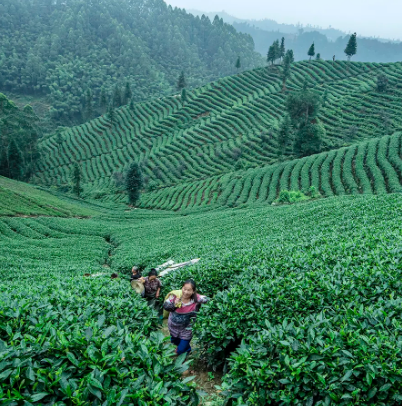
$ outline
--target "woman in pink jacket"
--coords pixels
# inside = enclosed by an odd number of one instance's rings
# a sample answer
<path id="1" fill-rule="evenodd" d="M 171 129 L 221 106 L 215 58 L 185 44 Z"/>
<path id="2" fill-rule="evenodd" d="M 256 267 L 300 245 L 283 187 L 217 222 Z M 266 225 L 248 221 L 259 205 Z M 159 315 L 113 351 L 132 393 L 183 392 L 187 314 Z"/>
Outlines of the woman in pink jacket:
<path id="1" fill-rule="evenodd" d="M 177 346 L 177 354 L 187 353 L 191 351 L 190 342 L 192 338 L 192 333 L 191 324 L 202 303 L 206 303 L 209 299 L 205 296 L 197 294 L 195 281 L 191 280 L 187 280 L 183 285 L 181 298 L 179 298 L 174 295 L 170 295 L 164 303 L 163 308 L 169 312 L 168 326 L 171 336 L 171 342 Z"/>

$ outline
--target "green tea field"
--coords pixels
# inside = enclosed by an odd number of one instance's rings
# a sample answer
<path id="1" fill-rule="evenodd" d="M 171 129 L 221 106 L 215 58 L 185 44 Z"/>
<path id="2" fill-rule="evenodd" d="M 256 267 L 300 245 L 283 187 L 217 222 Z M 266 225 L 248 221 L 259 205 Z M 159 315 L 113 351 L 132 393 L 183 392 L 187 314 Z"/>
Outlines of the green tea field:
<path id="1" fill-rule="evenodd" d="M 188 92 L 187 102 L 182 103 L 179 96 L 158 99 L 117 109 L 114 123 L 106 115 L 42 140 L 40 144 L 42 157 L 35 174 L 35 182 L 62 187 L 69 183 L 73 163 L 77 162 L 82 167 L 85 196 L 125 202 L 127 196 L 115 185 L 114 174 L 123 172 L 133 160 L 141 163 L 149 188 L 140 205 L 145 208 L 167 208 L 175 210 L 202 205 L 224 205 L 241 204 L 250 199 L 273 201 L 280 182 L 300 189 L 311 181 L 318 182 L 323 195 L 355 193 L 377 193 L 377 188 L 396 192 L 395 176 L 401 176 L 399 159 L 388 152 L 400 148 L 400 141 L 388 138 L 370 145 L 370 140 L 392 135 L 401 129 L 401 63 L 388 64 L 314 61 L 294 63 L 284 92 L 281 76 L 282 67 L 262 68 L 227 77 Z M 324 153 L 313 163 L 314 158 L 297 162 L 293 159 L 290 147 L 281 157 L 278 148 L 278 124 L 285 112 L 285 100 L 289 93 L 302 89 L 305 84 L 324 98 L 319 117 L 326 131 L 323 146 Z M 388 78 L 388 90 L 384 92 L 377 91 L 377 77 L 381 73 Z M 361 168 L 374 162 L 371 174 Z M 322 181 L 313 177 L 315 171 L 322 171 Z M 265 185 L 260 194 L 256 191 L 261 180 Z M 227 202 L 227 187 L 235 190 Z M 245 188 L 232 178 L 240 176 Z M 274 166 L 286 159 L 286 164 Z M 248 194 L 252 182 L 254 190 Z"/>
<path id="2" fill-rule="evenodd" d="M 402 401 L 401 277 L 402 269 L 402 194 L 391 194 L 331 197 L 294 205 L 223 209 L 184 215 L 176 212 L 118 208 L 102 208 L 70 202 L 71 213 L 93 210 L 91 214 L 63 217 L 43 215 L 25 217 L 2 213 L 0 217 L 0 400 L 2 405 L 199 405 L 201 388 L 190 376 L 182 377 L 190 362 L 174 356 L 174 350 L 161 332 L 157 314 L 131 290 L 128 278 L 131 266 L 140 262 L 149 268 L 172 258 L 177 262 L 200 257 L 200 263 L 163 277 L 163 296 L 190 276 L 197 280 L 199 292 L 213 299 L 200 310 L 194 329 L 199 354 L 208 364 L 211 371 L 221 370 L 223 375 L 218 404 L 237 405 L 364 405 L 395 405 Z M 111 272 L 119 273 L 120 279 L 110 280 Z M 14 181 L 13 190 L 27 187 Z"/>

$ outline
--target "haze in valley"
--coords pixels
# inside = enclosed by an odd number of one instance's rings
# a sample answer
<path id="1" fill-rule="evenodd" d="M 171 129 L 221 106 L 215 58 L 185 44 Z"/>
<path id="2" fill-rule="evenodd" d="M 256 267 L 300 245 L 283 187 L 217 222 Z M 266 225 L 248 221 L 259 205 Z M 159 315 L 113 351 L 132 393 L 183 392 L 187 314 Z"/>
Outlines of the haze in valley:
<path id="1" fill-rule="evenodd" d="M 332 26 L 348 33 L 357 31 L 358 35 L 394 39 L 402 39 L 402 30 L 400 20 L 402 12 L 402 0 L 338 0 L 334 2 L 324 2 L 320 0 L 308 0 L 301 2 L 297 0 L 288 0 L 284 2 L 269 2 L 262 0 L 235 1 L 231 0 L 165 0 L 170 5 L 182 8 L 201 10 L 207 12 L 223 11 L 243 19 L 271 19 L 281 23 L 295 24 L 299 23 L 303 25 L 309 24 L 325 28 Z"/>

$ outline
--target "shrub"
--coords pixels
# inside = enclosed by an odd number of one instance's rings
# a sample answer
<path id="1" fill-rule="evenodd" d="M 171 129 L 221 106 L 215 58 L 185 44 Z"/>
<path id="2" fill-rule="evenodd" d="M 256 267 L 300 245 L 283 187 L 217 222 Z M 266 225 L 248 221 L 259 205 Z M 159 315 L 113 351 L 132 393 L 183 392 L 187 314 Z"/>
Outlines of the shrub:
<path id="1" fill-rule="evenodd" d="M 402 399 L 402 352 L 402 343 L 399 337 L 402 326 L 398 316 L 389 316 L 385 308 L 374 309 L 361 307 L 348 310 L 346 315 L 329 319 L 322 313 L 298 320 L 285 320 L 280 324 L 272 325 L 267 322 L 264 330 L 247 340 L 232 354 L 229 360 L 230 373 L 225 376 L 223 386 L 225 395 L 235 398 L 242 397 L 243 403 L 262 406 L 271 404 L 318 405 L 342 405 L 359 404 L 382 405 L 398 404 Z"/>
<path id="2" fill-rule="evenodd" d="M 132 295 L 123 281 L 109 281 L 109 279 L 87 278 L 82 282 L 76 277 L 69 282 L 56 282 L 33 289 L 27 293 L 1 294 L 0 334 L 0 404 L 13 405 L 18 402 L 48 404 L 98 404 L 113 405 L 118 404 L 159 405 L 168 401 L 178 405 L 196 405 L 198 401 L 195 389 L 179 379 L 182 372 L 189 367 L 182 357 L 175 360 L 173 348 L 164 344 L 166 340 L 161 333 L 152 332 L 158 328 L 158 315 L 140 298 Z"/>
<path id="3" fill-rule="evenodd" d="M 310 200 L 308 199 L 310 198 L 300 191 L 294 191 L 282 190 L 279 195 L 278 199 L 274 202 L 283 204 L 286 203 L 296 203 L 301 201 Z"/>

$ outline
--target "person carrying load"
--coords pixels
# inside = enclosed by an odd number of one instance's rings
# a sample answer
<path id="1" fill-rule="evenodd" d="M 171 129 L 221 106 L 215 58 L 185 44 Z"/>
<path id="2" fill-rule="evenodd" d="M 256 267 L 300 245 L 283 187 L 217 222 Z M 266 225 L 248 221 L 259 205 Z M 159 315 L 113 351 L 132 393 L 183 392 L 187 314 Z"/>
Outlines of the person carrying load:
<path id="1" fill-rule="evenodd" d="M 144 289 L 144 293 L 143 297 L 145 297 L 151 306 L 153 306 L 159 313 L 160 309 L 158 299 L 160 295 L 160 291 L 162 287 L 161 281 L 157 278 L 158 274 L 155 268 L 152 268 L 146 278 L 141 277 L 138 281 L 143 284 Z M 133 284 L 135 281 L 130 282 Z"/>
<path id="2" fill-rule="evenodd" d="M 139 295 L 142 297 L 146 296 L 145 295 L 145 290 L 144 285 L 142 280 L 142 276 L 140 272 L 139 267 L 135 266 L 133 266 L 132 270 L 132 274 L 130 278 L 130 283 L 133 290 Z"/>
<path id="3" fill-rule="evenodd" d="M 183 284 L 181 291 L 174 291 L 169 294 L 163 305 L 164 310 L 169 311 L 168 326 L 171 337 L 171 342 L 177 346 L 176 353 L 179 355 L 184 353 L 188 353 L 192 350 L 190 344 L 192 337 L 192 331 L 191 324 L 202 304 L 207 302 L 209 299 L 205 296 L 199 295 L 196 290 L 196 285 L 194 281 L 190 279 Z"/>

